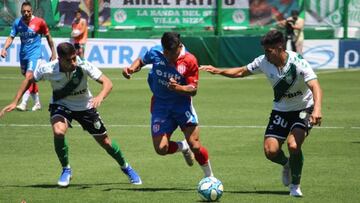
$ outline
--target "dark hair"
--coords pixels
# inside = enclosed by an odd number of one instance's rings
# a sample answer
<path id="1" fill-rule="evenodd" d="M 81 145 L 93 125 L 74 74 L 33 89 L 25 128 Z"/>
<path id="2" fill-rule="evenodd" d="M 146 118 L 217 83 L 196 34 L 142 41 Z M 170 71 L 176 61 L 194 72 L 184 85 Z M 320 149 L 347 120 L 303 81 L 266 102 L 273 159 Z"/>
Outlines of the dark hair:
<path id="1" fill-rule="evenodd" d="M 59 57 L 65 57 L 71 54 L 77 53 L 76 52 L 75 48 L 72 43 L 66 42 L 62 42 L 64 43 L 60 43 L 57 47 L 57 52 Z"/>
<path id="2" fill-rule="evenodd" d="M 285 39 L 283 33 L 277 30 L 271 30 L 262 37 L 261 41 L 261 45 L 265 46 L 266 45 L 274 45 L 280 43 L 284 45 L 285 43 Z"/>
<path id="3" fill-rule="evenodd" d="M 80 13 L 82 13 L 82 10 L 80 9 L 76 9 L 78 10 L 75 10 L 74 14 L 75 12 L 75 14 Z"/>
<path id="4" fill-rule="evenodd" d="M 169 50 L 173 50 L 177 48 L 181 43 L 180 38 L 180 34 L 175 32 L 166 32 L 162 35 L 161 42 L 163 49 Z"/>
<path id="5" fill-rule="evenodd" d="M 24 6 L 28 6 L 32 7 L 31 3 L 28 1 L 26 1 L 22 3 L 21 8 Z"/>
<path id="6" fill-rule="evenodd" d="M 291 16 L 295 16 L 294 15 L 298 16 L 299 15 L 299 11 L 297 10 L 292 10 L 291 12 Z"/>

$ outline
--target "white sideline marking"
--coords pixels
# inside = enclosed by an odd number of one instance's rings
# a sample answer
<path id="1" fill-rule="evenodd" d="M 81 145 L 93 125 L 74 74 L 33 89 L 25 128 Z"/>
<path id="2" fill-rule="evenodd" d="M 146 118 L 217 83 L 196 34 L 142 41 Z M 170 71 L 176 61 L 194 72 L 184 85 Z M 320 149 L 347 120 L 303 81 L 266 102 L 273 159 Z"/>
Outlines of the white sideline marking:
<path id="1" fill-rule="evenodd" d="M 220 126 L 214 125 L 200 125 L 201 128 L 246 128 L 259 129 L 263 129 L 267 127 L 265 126 L 249 126 L 243 125 L 245 126 L 239 125 L 218 125 Z M 0 127 L 51 127 L 51 125 L 49 124 L 0 124 Z M 313 128 L 318 129 L 344 129 L 348 128 L 353 129 L 360 130 L 360 127 L 356 126 L 351 127 L 335 126 L 316 126 Z M 117 124 L 106 124 L 106 126 L 111 127 L 133 127 L 150 128 L 150 125 L 143 125 L 131 124 L 127 125 Z M 80 127 L 80 125 L 71 125 L 75 127 Z"/>
<path id="2" fill-rule="evenodd" d="M 229 78 L 220 76 L 210 77 L 200 77 L 200 80 L 226 80 L 231 79 L 244 80 L 248 80 L 265 78 L 266 77 L 262 74 L 256 74 L 258 75 L 253 75 L 243 78 Z M 353 68 L 349 69 L 343 68 L 342 69 L 330 70 L 325 70 L 317 71 L 316 73 L 317 75 L 322 74 L 329 74 L 343 72 L 351 72 L 360 71 L 360 68 Z M 2 76 L 1 75 L 0 80 L 21 80 L 24 78 L 22 77 L 5 77 Z M 136 74 L 135 76 L 130 79 L 133 80 L 145 80 L 148 78 L 144 77 L 136 77 Z M 121 76 L 117 77 L 110 77 L 111 80 L 127 80 Z"/>

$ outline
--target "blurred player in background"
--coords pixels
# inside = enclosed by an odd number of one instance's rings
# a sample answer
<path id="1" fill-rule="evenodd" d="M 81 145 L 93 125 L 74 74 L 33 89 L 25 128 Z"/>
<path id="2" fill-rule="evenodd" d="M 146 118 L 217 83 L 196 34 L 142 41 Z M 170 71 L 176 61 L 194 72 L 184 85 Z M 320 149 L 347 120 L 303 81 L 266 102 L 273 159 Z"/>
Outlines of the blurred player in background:
<path id="1" fill-rule="evenodd" d="M 82 18 L 81 13 L 82 13 L 80 9 L 79 9 L 75 11 L 75 16 L 74 20 L 72 24 L 72 30 L 71 35 L 73 42 L 78 54 L 82 60 L 85 60 L 84 56 L 85 48 L 88 36 L 88 27 L 87 22 L 85 18 Z"/>
<path id="2" fill-rule="evenodd" d="M 147 52 L 144 57 L 136 59 L 130 67 L 123 69 L 123 76 L 129 80 L 133 73 L 140 71 L 143 66 L 147 64 L 154 65 L 148 75 L 148 83 L 153 95 L 151 102 L 151 128 L 153 145 L 156 152 L 160 155 L 172 154 L 178 152 L 182 152 L 186 161 L 189 166 L 193 165 L 194 156 L 201 167 L 206 177 L 213 176 L 213 174 L 208 156 L 208 150 L 200 144 L 198 119 L 192 103 L 192 96 L 196 96 L 198 81 L 198 66 L 196 58 L 190 53 L 185 51 L 185 48 L 180 40 L 180 34 L 173 32 L 165 32 L 161 39 L 162 47 L 156 47 Z M 180 127 L 184 134 L 186 140 L 176 142 L 169 140 L 177 127 Z"/>
<path id="3" fill-rule="evenodd" d="M 302 145 L 312 126 L 313 125 L 320 125 L 322 116 L 321 111 L 322 95 L 322 91 L 316 75 L 307 61 L 298 54 L 284 49 L 285 40 L 282 32 L 276 30 L 272 30 L 263 37 L 261 43 L 266 54 L 258 57 L 251 63 L 246 66 L 227 69 L 219 69 L 209 65 L 200 67 L 200 70 L 206 71 L 215 74 L 219 74 L 230 78 L 245 77 L 252 74 L 263 72 L 267 77 L 273 88 L 274 94 L 274 102 L 268 125 L 265 132 L 264 145 L 265 154 L 268 159 L 283 166 L 282 180 L 284 185 L 289 187 L 291 196 L 303 196 L 300 187 L 300 181 L 303 165 L 303 154 L 301 149 Z M 281 148 L 286 139 L 290 156 L 291 157 L 287 158 Z"/>
<path id="4" fill-rule="evenodd" d="M 11 45 L 16 35 L 19 34 L 21 42 L 20 57 L 21 72 L 25 76 L 25 80 L 31 81 L 33 77 L 33 72 L 35 68 L 39 66 L 42 59 L 41 52 L 41 38 L 44 34 L 52 53 L 50 60 L 56 60 L 56 55 L 53 41 L 50 34 L 48 27 L 45 21 L 41 18 L 32 15 L 32 5 L 28 2 L 24 2 L 21 7 L 21 11 L 22 17 L 16 19 L 12 26 L 10 35 L 7 39 L 3 48 L 1 52 L 1 57 L 7 57 L 7 50 Z M 34 100 L 34 106 L 32 107 L 32 111 L 40 110 L 41 108 L 40 100 L 39 98 L 38 87 L 36 83 L 32 83 L 22 97 L 22 101 L 17 107 L 18 110 L 25 111 L 30 95 Z"/>
<path id="5" fill-rule="evenodd" d="M 109 155 L 113 157 L 119 164 L 124 174 L 126 174 L 132 184 L 138 185 L 143 183 L 135 171 L 126 161 L 121 150 L 116 142 L 108 137 L 107 131 L 97 109 L 108 95 L 112 88 L 112 83 L 110 79 L 102 73 L 99 69 L 88 62 L 84 62 L 80 58 L 76 56 L 76 51 L 74 47 L 71 43 L 65 42 L 58 45 L 57 50 L 60 59 L 42 65 L 34 70 L 34 77 L 25 79 L 18 91 L 12 103 L 2 109 L 0 113 L 0 117 L 14 109 L 24 91 L 33 83 L 42 80 L 48 80 L 53 88 L 52 97 L 49 107 L 50 117 L 54 138 L 54 147 L 59 160 L 63 168 L 61 175 L 58 181 L 58 185 L 65 188 L 69 185 L 72 174 L 69 162 L 68 146 L 65 137 L 67 130 L 70 126 L 73 119 L 79 122 L 83 128 L 91 134 L 101 147 L 105 149 Z M 93 97 L 88 87 L 88 76 L 102 85 L 102 89 L 97 96 Z"/>

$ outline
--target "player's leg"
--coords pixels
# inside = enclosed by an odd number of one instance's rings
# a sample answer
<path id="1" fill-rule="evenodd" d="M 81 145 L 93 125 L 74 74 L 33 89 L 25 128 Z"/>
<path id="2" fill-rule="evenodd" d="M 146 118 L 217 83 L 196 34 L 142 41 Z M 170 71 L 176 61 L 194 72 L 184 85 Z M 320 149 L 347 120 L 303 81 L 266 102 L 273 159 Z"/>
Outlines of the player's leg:
<path id="1" fill-rule="evenodd" d="M 39 92 L 38 85 L 35 83 L 34 83 L 30 86 L 29 90 L 30 94 L 34 101 L 34 106 L 32 107 L 32 111 L 36 111 L 41 109 L 41 105 L 39 96 Z M 41 59 L 29 59 L 30 62 L 28 70 L 31 70 L 33 72 L 35 71 L 36 67 L 40 66 L 41 62 Z"/>
<path id="2" fill-rule="evenodd" d="M 107 153 L 119 164 L 122 171 L 129 177 L 130 183 L 138 185 L 142 183 L 141 179 L 135 171 L 125 159 L 124 155 L 116 141 L 110 139 L 107 133 L 107 131 L 102 120 L 101 119 L 96 109 L 89 109 L 89 110 L 78 112 L 73 112 L 74 116 L 74 119 L 80 123 L 84 130 L 88 131 L 94 138 L 101 147 L 106 150 Z"/>
<path id="3" fill-rule="evenodd" d="M 305 139 L 305 130 L 303 129 L 297 128 L 293 128 L 289 135 L 287 143 L 290 156 L 289 161 L 290 161 L 291 175 L 290 195 L 295 196 L 302 196 L 302 193 L 300 189 L 300 182 L 302 171 L 304 158 L 302 152 L 301 147 Z"/>
<path id="4" fill-rule="evenodd" d="M 85 50 L 85 44 L 81 43 L 80 45 L 79 43 L 79 55 L 82 60 L 85 60 L 84 56 Z"/>
<path id="5" fill-rule="evenodd" d="M 62 187 L 65 187 L 69 185 L 72 174 L 69 162 L 68 147 L 65 137 L 66 132 L 69 126 L 72 119 L 69 110 L 64 107 L 56 105 L 50 105 L 49 109 L 50 111 L 50 119 L 52 127 L 54 138 L 54 145 L 55 151 L 63 169 L 57 184 Z"/>
<path id="6" fill-rule="evenodd" d="M 310 131 L 312 127 L 309 121 L 309 115 L 313 112 L 313 107 L 310 107 L 301 111 L 291 112 L 289 116 L 292 121 L 292 126 L 288 138 L 287 143 L 290 156 L 289 161 L 290 162 L 291 174 L 290 195 L 299 197 L 303 195 L 300 189 L 300 182 L 302 171 L 304 159 L 302 151 L 302 146 L 304 142 L 306 137 Z"/>
<path id="7" fill-rule="evenodd" d="M 274 111 L 274 109 L 271 113 L 267 127 L 265 132 L 264 145 L 264 151 L 266 158 L 273 162 L 283 166 L 282 173 L 282 181 L 285 186 L 290 185 L 291 173 L 289 165 L 289 160 L 282 149 L 282 145 L 286 139 L 289 132 L 290 131 L 289 122 L 285 114 L 282 112 Z"/>
<path id="8" fill-rule="evenodd" d="M 193 152 L 196 160 L 198 162 L 202 169 L 204 173 L 205 177 L 213 176 L 213 172 L 211 166 L 207 149 L 201 144 L 199 134 L 199 127 L 196 125 L 190 125 L 186 126 L 183 126 L 182 129 L 192 152 Z"/>
<path id="9" fill-rule="evenodd" d="M 22 96 L 22 100 L 20 104 L 15 107 L 20 111 L 26 111 L 27 103 L 31 95 L 29 90 L 30 89 L 26 90 Z M 32 70 L 28 71 L 27 72 L 28 68 L 33 64 L 29 61 L 31 60 L 20 60 L 21 72 L 25 77 L 29 77 L 30 74 L 32 74 Z"/>

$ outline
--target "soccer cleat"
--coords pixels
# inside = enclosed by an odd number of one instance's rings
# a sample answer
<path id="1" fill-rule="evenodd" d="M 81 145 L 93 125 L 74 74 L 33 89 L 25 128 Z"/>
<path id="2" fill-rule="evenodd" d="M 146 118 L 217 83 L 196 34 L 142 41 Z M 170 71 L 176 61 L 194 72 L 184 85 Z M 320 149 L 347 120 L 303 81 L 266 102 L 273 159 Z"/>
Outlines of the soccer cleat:
<path id="1" fill-rule="evenodd" d="M 303 195 L 300 188 L 300 185 L 298 185 L 290 184 L 289 188 L 290 190 L 290 196 L 298 197 L 302 197 Z"/>
<path id="2" fill-rule="evenodd" d="M 71 168 L 65 167 L 64 167 L 61 175 L 58 181 L 58 185 L 61 187 L 67 187 L 69 184 L 72 177 L 72 175 Z"/>
<path id="3" fill-rule="evenodd" d="M 128 164 L 129 165 L 125 168 L 123 169 L 122 167 L 121 169 L 125 175 L 127 175 L 129 180 L 131 184 L 137 185 L 141 185 L 142 183 L 141 179 L 140 177 L 132 167 Z"/>
<path id="4" fill-rule="evenodd" d="M 20 104 L 16 106 L 16 109 L 20 111 L 26 111 L 26 104 L 22 103 L 20 103 Z"/>
<path id="5" fill-rule="evenodd" d="M 40 103 L 36 103 L 32 108 L 32 112 L 33 111 L 41 110 L 41 104 Z"/>
<path id="6" fill-rule="evenodd" d="M 289 186 L 291 179 L 291 172 L 289 164 L 289 162 L 283 166 L 282 175 L 282 181 L 284 186 Z"/>
<path id="7" fill-rule="evenodd" d="M 194 155 L 190 148 L 188 148 L 184 151 L 182 151 L 184 158 L 188 166 L 192 166 L 194 163 Z"/>

